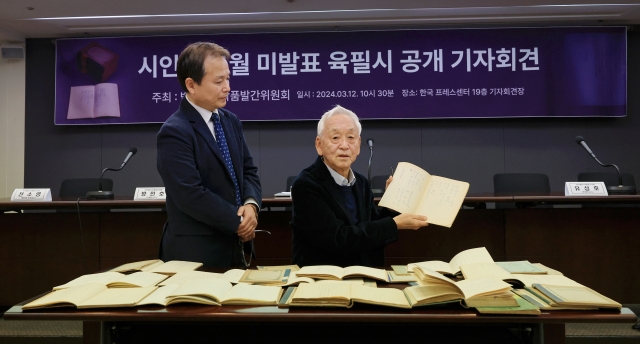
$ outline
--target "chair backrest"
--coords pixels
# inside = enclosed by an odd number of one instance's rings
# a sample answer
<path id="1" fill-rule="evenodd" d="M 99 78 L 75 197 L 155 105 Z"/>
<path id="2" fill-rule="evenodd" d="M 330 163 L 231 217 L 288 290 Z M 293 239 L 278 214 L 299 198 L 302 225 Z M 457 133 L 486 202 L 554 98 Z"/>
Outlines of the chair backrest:
<path id="1" fill-rule="evenodd" d="M 501 173 L 494 175 L 494 194 L 499 195 L 545 195 L 550 193 L 550 185 L 548 177 L 546 174 L 534 173 Z M 496 202 L 496 209 L 524 208 L 533 206 L 542 207 L 552 207 L 549 205 L 540 205 L 509 202 Z"/>
<path id="2" fill-rule="evenodd" d="M 540 195 L 549 194 L 550 190 L 550 185 L 548 177 L 546 174 L 536 173 L 500 173 L 494 175 L 494 194 L 503 194 Z"/>
<path id="3" fill-rule="evenodd" d="M 289 176 L 287 179 L 286 190 L 284 191 L 289 192 L 291 191 L 291 187 L 294 181 L 297 177 L 298 176 Z"/>
<path id="4" fill-rule="evenodd" d="M 384 175 L 379 175 L 377 176 L 373 176 L 371 179 L 371 188 L 375 197 L 381 197 L 385 191 L 386 181 L 389 177 L 390 176 Z"/>
<path id="5" fill-rule="evenodd" d="M 587 182 L 602 181 L 607 186 L 615 186 L 619 185 L 618 175 L 617 172 L 587 172 L 578 174 L 578 181 L 583 182 Z M 623 185 L 626 186 L 636 186 L 634 178 L 632 174 L 628 173 L 621 173 Z"/>
<path id="6" fill-rule="evenodd" d="M 99 178 L 77 178 L 75 179 L 66 179 L 62 181 L 59 193 L 59 198 L 85 197 L 88 191 L 97 191 L 99 184 Z M 112 179 L 103 178 L 102 189 L 104 191 L 113 191 L 113 183 Z"/>

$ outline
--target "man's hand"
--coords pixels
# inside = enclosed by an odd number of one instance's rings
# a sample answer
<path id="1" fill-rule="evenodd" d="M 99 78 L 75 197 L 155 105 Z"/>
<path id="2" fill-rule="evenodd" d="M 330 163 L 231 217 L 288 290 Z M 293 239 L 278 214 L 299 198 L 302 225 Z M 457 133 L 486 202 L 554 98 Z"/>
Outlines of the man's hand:
<path id="1" fill-rule="evenodd" d="M 402 214 L 392 218 L 396 223 L 398 229 L 407 229 L 416 230 L 422 227 L 428 226 L 427 217 L 425 216 L 413 214 Z"/>
<path id="2" fill-rule="evenodd" d="M 238 209 L 237 215 L 242 217 L 242 221 L 239 226 L 236 232 L 243 242 L 251 241 L 255 236 L 255 229 L 257 226 L 257 221 L 255 209 L 252 204 L 246 204 Z"/>
<path id="3" fill-rule="evenodd" d="M 389 186 L 393 179 L 393 176 L 388 176 L 390 177 L 386 180 L 385 189 L 386 190 Z"/>

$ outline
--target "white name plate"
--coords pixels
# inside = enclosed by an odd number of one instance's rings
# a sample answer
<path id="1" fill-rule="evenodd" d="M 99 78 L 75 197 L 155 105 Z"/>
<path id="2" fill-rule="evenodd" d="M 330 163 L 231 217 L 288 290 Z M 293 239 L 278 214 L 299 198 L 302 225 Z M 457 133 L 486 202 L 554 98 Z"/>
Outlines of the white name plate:
<path id="1" fill-rule="evenodd" d="M 609 196 L 604 182 L 565 182 L 565 196 Z"/>
<path id="2" fill-rule="evenodd" d="M 134 199 L 135 201 L 154 200 L 166 200 L 166 193 L 164 187 L 155 187 L 157 188 L 149 187 L 140 187 L 135 190 Z"/>
<path id="3" fill-rule="evenodd" d="M 11 202 L 48 202 L 52 201 L 51 190 L 48 188 L 44 189 L 15 189 L 11 197 Z"/>

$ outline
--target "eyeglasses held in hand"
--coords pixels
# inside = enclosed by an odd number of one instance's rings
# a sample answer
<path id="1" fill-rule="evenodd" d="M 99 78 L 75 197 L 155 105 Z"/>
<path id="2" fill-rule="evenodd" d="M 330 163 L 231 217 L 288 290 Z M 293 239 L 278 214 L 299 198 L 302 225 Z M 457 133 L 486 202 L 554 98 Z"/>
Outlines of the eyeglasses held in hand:
<path id="1" fill-rule="evenodd" d="M 252 255 L 250 251 L 249 255 L 248 263 L 247 261 L 244 249 L 244 244 L 240 238 L 239 239 L 239 244 L 241 252 L 241 256 L 242 264 L 248 269 L 250 266 L 252 258 Z M 256 230 L 253 232 L 257 233 L 260 232 L 264 232 L 268 234 L 272 234 L 269 231 L 265 230 Z"/>

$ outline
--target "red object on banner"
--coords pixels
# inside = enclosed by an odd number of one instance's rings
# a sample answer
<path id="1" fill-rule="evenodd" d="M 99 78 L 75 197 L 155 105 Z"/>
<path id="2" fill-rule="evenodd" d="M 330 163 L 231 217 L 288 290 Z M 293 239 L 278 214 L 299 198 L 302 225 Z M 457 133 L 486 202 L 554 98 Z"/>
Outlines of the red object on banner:
<path id="1" fill-rule="evenodd" d="M 91 77 L 97 82 L 104 82 L 116 71 L 118 63 L 119 55 L 99 44 L 95 42 L 91 42 L 79 51 L 76 56 L 77 60 L 77 68 L 83 73 Z"/>

